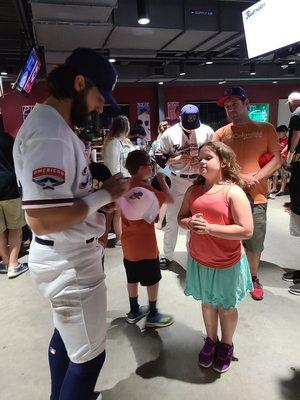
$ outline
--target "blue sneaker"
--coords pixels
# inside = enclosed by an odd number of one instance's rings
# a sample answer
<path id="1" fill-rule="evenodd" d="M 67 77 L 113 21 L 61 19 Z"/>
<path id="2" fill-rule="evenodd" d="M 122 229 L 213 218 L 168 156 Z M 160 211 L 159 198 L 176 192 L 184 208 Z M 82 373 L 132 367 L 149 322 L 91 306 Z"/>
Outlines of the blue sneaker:
<path id="1" fill-rule="evenodd" d="M 146 316 L 149 312 L 149 306 L 139 306 L 139 308 L 138 312 L 135 313 L 131 312 L 127 313 L 126 321 L 131 324 L 133 324 L 137 322 Z"/>
<path id="2" fill-rule="evenodd" d="M 5 264 L 2 260 L 0 263 L 0 274 L 7 274 L 8 270 L 7 264 Z"/>
<path id="3" fill-rule="evenodd" d="M 166 314 L 162 314 L 158 312 L 152 317 L 148 317 L 150 316 L 148 315 L 146 320 L 145 327 L 152 328 L 161 328 L 169 326 L 173 324 L 174 322 L 174 318 L 170 315 Z"/>
<path id="4" fill-rule="evenodd" d="M 8 278 L 11 279 L 15 278 L 25 272 L 29 270 L 28 265 L 27 263 L 21 263 L 16 267 L 8 267 Z"/>

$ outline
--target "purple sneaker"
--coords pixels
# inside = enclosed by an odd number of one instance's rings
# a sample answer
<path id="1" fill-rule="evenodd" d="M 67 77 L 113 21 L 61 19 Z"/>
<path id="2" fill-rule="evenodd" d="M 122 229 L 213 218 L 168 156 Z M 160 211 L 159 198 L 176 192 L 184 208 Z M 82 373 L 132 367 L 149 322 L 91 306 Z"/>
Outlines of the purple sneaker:
<path id="1" fill-rule="evenodd" d="M 215 356 L 216 348 L 217 343 L 216 343 L 208 337 L 206 337 L 204 345 L 198 356 L 198 361 L 199 365 L 205 368 L 209 368 L 212 364 Z"/>
<path id="2" fill-rule="evenodd" d="M 230 367 L 233 355 L 234 347 L 235 346 L 220 342 L 218 342 L 216 348 L 216 356 L 213 364 L 213 368 L 216 372 L 223 373 L 227 371 Z"/>

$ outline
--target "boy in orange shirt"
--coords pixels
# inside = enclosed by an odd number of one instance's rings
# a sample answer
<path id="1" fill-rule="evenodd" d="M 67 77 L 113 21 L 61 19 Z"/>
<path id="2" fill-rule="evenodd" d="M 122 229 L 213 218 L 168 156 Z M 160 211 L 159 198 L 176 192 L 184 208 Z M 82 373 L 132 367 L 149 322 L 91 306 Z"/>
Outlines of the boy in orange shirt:
<path id="1" fill-rule="evenodd" d="M 161 277 L 159 261 L 159 254 L 156 240 L 154 222 L 149 223 L 142 219 L 134 221 L 127 219 L 122 212 L 122 234 L 121 239 L 128 285 L 127 283 L 130 306 L 130 311 L 127 315 L 126 321 L 132 324 L 137 322 L 147 315 L 145 326 L 155 328 L 170 326 L 174 321 L 172 316 L 160 313 L 157 309 L 157 300 L 159 284 Z M 165 181 L 165 175 L 161 173 L 157 176 L 162 190 L 161 192 L 154 189 L 145 181 L 151 177 L 152 171 L 152 164 L 149 156 L 145 151 L 137 150 L 129 153 L 125 165 L 131 175 L 130 184 L 130 189 L 136 187 L 141 187 L 149 190 L 155 193 L 160 205 L 173 202 L 173 198 Z M 149 306 L 140 306 L 138 303 L 138 283 L 147 287 L 149 302 Z"/>

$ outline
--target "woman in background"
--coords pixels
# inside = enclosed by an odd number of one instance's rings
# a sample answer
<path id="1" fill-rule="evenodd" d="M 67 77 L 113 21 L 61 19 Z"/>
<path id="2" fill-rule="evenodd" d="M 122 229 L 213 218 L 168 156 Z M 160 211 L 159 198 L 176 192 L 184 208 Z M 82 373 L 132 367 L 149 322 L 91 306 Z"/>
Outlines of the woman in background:
<path id="1" fill-rule="evenodd" d="M 103 154 L 104 164 L 109 168 L 112 175 L 121 172 L 124 177 L 131 177 L 125 166 L 125 164 L 128 154 L 135 149 L 132 143 L 128 138 L 128 134 L 130 129 L 130 124 L 128 118 L 122 115 L 116 117 L 113 121 L 110 131 L 105 138 L 103 146 Z M 120 210 L 117 208 L 114 214 L 113 221 L 113 226 L 116 237 L 116 245 L 121 246 L 121 219 Z"/>

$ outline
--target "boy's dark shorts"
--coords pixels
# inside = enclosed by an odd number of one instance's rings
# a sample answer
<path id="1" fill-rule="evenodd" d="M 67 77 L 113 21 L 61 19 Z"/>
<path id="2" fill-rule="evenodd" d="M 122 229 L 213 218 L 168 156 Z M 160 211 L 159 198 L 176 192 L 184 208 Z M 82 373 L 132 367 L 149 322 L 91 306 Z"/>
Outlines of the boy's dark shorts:
<path id="1" fill-rule="evenodd" d="M 154 285 L 160 281 L 161 277 L 159 258 L 153 259 L 146 259 L 135 261 L 131 261 L 124 258 L 123 262 L 125 267 L 127 278 L 127 283 L 139 283 L 143 286 L 150 286 Z"/>

